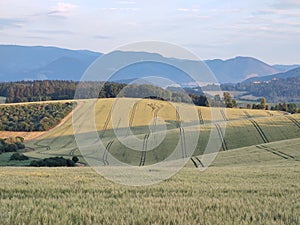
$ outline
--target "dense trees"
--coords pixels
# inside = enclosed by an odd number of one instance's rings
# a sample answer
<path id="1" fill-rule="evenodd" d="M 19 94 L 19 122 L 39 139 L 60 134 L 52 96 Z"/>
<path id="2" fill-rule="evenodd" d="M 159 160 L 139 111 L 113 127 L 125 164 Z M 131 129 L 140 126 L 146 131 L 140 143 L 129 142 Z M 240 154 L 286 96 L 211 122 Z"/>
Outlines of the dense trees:
<path id="1" fill-rule="evenodd" d="M 25 147 L 24 142 L 23 144 L 24 138 L 20 137 L 12 137 L 10 138 L 0 139 L 0 153 L 7 152 L 16 152 L 17 150 L 24 149 Z"/>
<path id="2" fill-rule="evenodd" d="M 39 104 L 17 105 L 6 105 L 0 106 L 0 119 L 1 121 L 0 126 L 0 130 L 13 131 L 45 131 L 50 129 L 57 125 L 64 117 L 72 111 L 73 107 L 73 103 L 52 103 L 50 104 Z"/>
<path id="3" fill-rule="evenodd" d="M 271 81 L 263 82 L 248 83 L 228 84 L 222 84 L 221 89 L 225 91 L 245 91 L 253 95 L 258 97 L 265 96 L 268 102 L 291 102 L 300 101 L 300 77 L 290 77 L 292 78 L 280 79 L 275 79 Z"/>
<path id="4" fill-rule="evenodd" d="M 71 167 L 75 166 L 76 161 L 75 163 L 73 160 L 62 158 L 64 157 L 49 157 L 51 158 L 47 158 L 39 160 L 33 160 L 30 164 L 29 166 L 38 167 L 63 167 L 61 166 Z"/>
<path id="5" fill-rule="evenodd" d="M 72 81 L 57 81 L 45 80 L 43 81 L 32 81 L 10 82 L 7 83 L 5 82 L 0 83 L 0 96 L 6 97 L 6 103 L 26 102 L 39 101 L 54 100 L 58 100 L 73 99 L 77 87 L 79 83 Z M 81 93 L 77 94 L 79 98 L 107 98 L 116 97 L 122 88 L 123 88 L 127 85 L 118 83 L 108 82 L 80 82 L 80 88 Z M 98 90 L 103 86 L 102 90 L 98 94 Z"/>
<path id="6" fill-rule="evenodd" d="M 89 82 L 59 81 L 44 80 L 46 81 L 24 81 L 18 82 L 0 83 L 0 96 L 6 97 L 6 102 L 8 103 L 40 101 L 74 99 L 75 91 L 77 99 L 96 98 L 103 98 L 128 97 L 138 98 L 141 97 L 155 97 L 162 99 L 178 102 L 193 102 L 202 106 L 207 106 L 208 102 L 205 96 L 200 94 L 201 92 L 190 91 L 194 89 L 174 89 L 173 91 L 164 89 L 153 85 L 143 84 L 138 85 L 136 84 L 129 85 L 111 82 L 101 82 L 91 81 Z"/>
<path id="7" fill-rule="evenodd" d="M 224 92 L 223 95 L 223 97 L 226 108 L 233 108 L 237 107 L 237 104 L 235 100 L 234 100 L 229 92 Z"/>

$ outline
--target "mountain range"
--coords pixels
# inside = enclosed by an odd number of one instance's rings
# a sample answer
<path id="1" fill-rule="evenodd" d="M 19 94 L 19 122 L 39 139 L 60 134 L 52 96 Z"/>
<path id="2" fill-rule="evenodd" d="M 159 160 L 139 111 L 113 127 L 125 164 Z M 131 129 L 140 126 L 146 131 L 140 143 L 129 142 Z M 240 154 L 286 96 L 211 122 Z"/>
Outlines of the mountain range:
<path id="1" fill-rule="evenodd" d="M 286 72 L 280 73 L 275 74 L 266 76 L 258 77 L 251 78 L 244 81 L 243 83 L 260 82 L 269 81 L 277 79 L 284 79 L 294 77 L 299 77 L 300 79 L 300 67 L 299 67 L 292 69 Z"/>
<path id="2" fill-rule="evenodd" d="M 53 80 L 80 80 L 83 74 L 92 62 L 102 55 L 102 53 L 85 50 L 72 50 L 54 47 L 36 46 L 0 45 L 0 81 L 35 80 L 42 80 L 46 79 Z M 235 83 L 240 82 L 252 77 L 259 77 L 283 73 L 300 65 L 276 65 L 272 66 L 252 57 L 243 57 L 240 56 L 227 60 L 216 59 L 204 61 L 215 75 L 219 83 Z M 165 73 L 167 78 L 171 78 L 176 82 L 183 82 L 182 73 L 176 68 L 169 67 L 163 64 L 158 63 L 152 64 L 150 62 L 137 65 L 134 67 L 126 68 L 118 73 L 123 80 L 128 80 L 136 78 L 143 75 L 158 75 L 158 73 Z M 158 59 L 166 62 L 171 60 L 177 64 L 194 67 L 192 66 L 198 62 L 190 60 L 174 59 L 170 59 L 154 53 L 136 52 L 130 52 L 130 57 L 143 59 L 152 58 Z"/>

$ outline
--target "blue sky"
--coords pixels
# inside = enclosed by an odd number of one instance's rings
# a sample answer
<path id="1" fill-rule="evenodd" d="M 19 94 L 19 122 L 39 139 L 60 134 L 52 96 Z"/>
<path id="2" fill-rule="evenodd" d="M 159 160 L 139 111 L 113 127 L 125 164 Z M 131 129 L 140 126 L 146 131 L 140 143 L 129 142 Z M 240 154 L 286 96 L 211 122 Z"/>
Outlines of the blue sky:
<path id="1" fill-rule="evenodd" d="M 88 0 L 84 1 L 74 0 L 57 1 L 53 0 L 0 0 L 0 44 L 32 45 L 47 45 L 75 49 L 86 49 L 103 52 L 108 52 L 119 46 L 136 41 L 153 40 L 169 42 L 185 47 L 195 53 L 202 59 L 220 58 L 225 59 L 240 55 L 245 56 L 253 56 L 271 64 L 300 64 L 300 0 L 294 0 L 167 0 L 121 0 L 104 1 Z"/>

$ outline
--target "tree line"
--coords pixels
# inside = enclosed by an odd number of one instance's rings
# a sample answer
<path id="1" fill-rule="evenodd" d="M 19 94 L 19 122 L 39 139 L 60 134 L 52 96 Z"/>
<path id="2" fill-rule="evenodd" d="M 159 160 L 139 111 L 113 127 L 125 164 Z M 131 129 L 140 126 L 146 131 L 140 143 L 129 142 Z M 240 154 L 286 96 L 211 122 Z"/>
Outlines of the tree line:
<path id="1" fill-rule="evenodd" d="M 274 103 L 281 102 L 295 102 L 300 100 L 300 77 L 291 77 L 284 79 L 275 79 L 270 81 L 260 82 L 243 83 L 233 84 L 222 84 L 221 89 L 225 91 L 245 91 L 255 96 L 263 96 L 268 100 L 266 101 Z"/>
<path id="2" fill-rule="evenodd" d="M 4 82 L 0 83 L 0 96 L 6 97 L 6 102 L 10 103 L 56 100 L 64 100 L 73 99 L 76 91 L 76 99 L 99 98 L 114 98 L 118 96 L 121 97 L 129 97 L 138 98 L 142 96 L 149 97 L 156 97 L 158 98 L 176 102 L 193 102 L 197 105 L 202 106 L 208 106 L 208 101 L 206 96 L 188 92 L 167 90 L 153 85 L 143 84 L 133 84 L 129 85 L 120 83 L 110 82 L 87 81 L 81 82 L 57 80 L 46 80 L 42 81 L 31 81 L 9 82 Z"/>
<path id="3" fill-rule="evenodd" d="M 57 103 L 37 104 L 15 105 L 4 105 L 0 106 L 0 130 L 11 131 L 45 131 L 50 129 L 54 127 L 59 124 L 62 119 L 72 111 L 74 103 Z"/>

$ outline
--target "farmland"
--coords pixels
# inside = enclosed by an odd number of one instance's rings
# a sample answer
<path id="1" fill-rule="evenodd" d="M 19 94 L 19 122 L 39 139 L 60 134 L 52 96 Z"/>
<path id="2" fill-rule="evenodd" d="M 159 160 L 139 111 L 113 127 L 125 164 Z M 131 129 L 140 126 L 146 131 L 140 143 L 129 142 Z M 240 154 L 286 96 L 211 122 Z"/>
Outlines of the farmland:
<path id="1" fill-rule="evenodd" d="M 187 105 L 147 99 L 135 103 L 134 99 L 125 99 L 125 105 L 133 105 L 132 109 L 128 111 L 127 122 L 111 119 L 120 116 L 111 110 L 115 103 L 114 99 L 101 99 L 94 104 L 89 100 L 80 101 L 73 118 L 77 121 L 78 131 L 84 135 L 93 132 L 89 126 L 87 110 L 93 107 L 95 111 L 96 130 L 106 146 L 106 151 L 103 157 L 103 165 L 109 165 L 113 156 L 126 163 L 138 166 L 146 166 L 166 158 L 182 136 L 199 131 L 200 135 L 193 157 L 181 171 L 171 178 L 160 183 L 150 186 L 133 187 L 116 184 L 100 176 L 91 167 L 59 168 L 41 168 L 21 167 L 28 165 L 28 161 L 9 161 L 11 153 L 3 153 L 0 157 L 0 165 L 7 165 L 0 168 L 0 178 L 2 182 L 0 189 L 1 202 L 0 209 L 1 224 L 177 224 L 300 224 L 299 208 L 300 188 L 300 156 L 299 147 L 300 141 L 299 114 L 289 115 L 275 111 L 216 108 L 212 111 L 205 107 L 187 108 Z M 80 162 L 85 163 L 85 159 L 81 155 L 75 141 L 74 131 L 72 126 L 72 117 L 68 117 L 63 123 L 47 132 L 40 133 L 37 138 L 26 140 L 27 152 L 23 153 L 33 159 L 60 156 L 70 158 L 75 155 L 79 157 Z M 148 139 L 149 129 L 158 129 L 165 124 L 167 129 L 166 137 L 159 147 L 149 151 L 136 152 L 124 147 L 111 128 L 120 129 L 127 136 L 129 129 L 141 140 Z M 213 130 L 217 131 L 214 142 L 220 141 L 220 151 L 212 165 L 201 173 L 196 167 L 201 167 L 201 155 L 204 151 L 210 134 Z M 188 112 L 193 109 L 195 114 Z M 194 121 L 199 118 L 198 124 Z"/>
<path id="2" fill-rule="evenodd" d="M 190 163 L 181 171 L 170 179 L 156 185 L 140 187 L 134 187 L 118 185 L 104 179 L 88 167 L 82 168 L 44 168 L 0 167 L 0 173 L 1 185 L 0 189 L 1 203 L 0 208 L 1 224 L 142 224 L 280 224 L 300 224 L 299 208 L 300 188 L 299 178 L 300 168 L 299 164 L 300 156 L 298 147 L 300 143 L 300 139 L 293 139 L 263 145 L 294 157 L 286 159 L 270 152 L 253 146 L 239 149 L 221 152 L 211 167 L 201 173 Z"/>
<path id="3" fill-rule="evenodd" d="M 277 111 L 229 109 L 216 108 L 212 113 L 211 108 L 203 107 L 197 107 L 194 109 L 199 120 L 197 128 L 188 128 L 193 125 L 193 120 L 196 120 L 195 115 L 187 116 L 179 120 L 185 119 L 186 132 L 193 132 L 196 130 L 201 134 L 195 151 L 195 155 L 201 154 L 205 149 L 209 135 L 212 129 L 217 128 L 209 122 L 212 120 L 222 129 L 226 129 L 223 135 L 227 146 L 222 146 L 222 150 L 232 149 L 269 142 L 300 137 L 299 127 L 289 118 L 294 118 L 299 121 L 299 115 L 287 116 Z M 117 140 L 114 132 L 112 128 L 114 122 L 114 128 L 123 129 L 126 135 L 129 126 L 133 134 L 137 135 L 139 138 L 143 138 L 149 131 L 149 125 L 156 114 L 156 127 L 160 128 L 166 120 L 167 132 L 166 139 L 161 143 L 161 147 L 147 152 L 147 156 L 145 162 L 146 165 L 162 159 L 169 154 L 167 151 L 176 145 L 180 136 L 180 130 L 178 127 L 178 120 L 176 112 L 176 108 L 180 108 L 180 112 L 184 117 L 186 113 L 184 104 L 182 107 L 179 103 L 173 104 L 167 102 L 147 99 L 138 102 L 129 113 L 127 123 L 121 121 L 113 122 L 111 119 L 111 108 L 115 103 L 113 99 L 101 99 L 95 104 L 96 126 L 99 136 L 101 136 L 105 145 L 114 140 L 110 145 L 110 153 L 115 156 L 118 155 L 121 160 L 134 165 L 139 165 L 140 153 L 136 151 L 131 151 L 125 147 Z M 54 156 L 64 156 L 69 157 L 74 155 L 81 156 L 76 144 L 72 124 L 72 118 L 69 118 L 64 124 L 44 134 L 38 138 L 29 141 L 25 144 L 30 148 L 36 150 L 26 153 L 29 157 L 42 158 Z M 80 132 L 85 133 L 92 132 L 86 123 L 85 112 L 92 107 L 90 101 L 83 101 L 74 118 L 79 121 Z M 127 105 L 134 104 L 134 98 L 124 100 Z M 258 124 L 259 130 L 257 130 L 257 126 L 253 125 L 253 121 Z M 83 158 L 79 159 L 84 162 Z"/>

